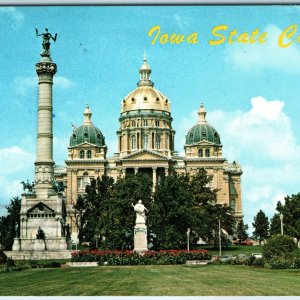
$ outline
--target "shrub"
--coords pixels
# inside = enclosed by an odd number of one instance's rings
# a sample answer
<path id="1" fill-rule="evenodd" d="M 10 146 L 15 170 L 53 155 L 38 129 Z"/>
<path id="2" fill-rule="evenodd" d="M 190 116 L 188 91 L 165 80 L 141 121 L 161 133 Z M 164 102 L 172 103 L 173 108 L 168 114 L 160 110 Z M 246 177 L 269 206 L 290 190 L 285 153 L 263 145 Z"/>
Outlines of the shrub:
<path id="1" fill-rule="evenodd" d="M 288 257 L 290 258 L 282 257 L 275 257 L 265 262 L 264 266 L 269 269 L 296 269 L 300 268 L 300 258 L 298 257 Z"/>
<path id="2" fill-rule="evenodd" d="M 88 251 L 81 251 L 72 253 L 72 262 L 88 262 L 95 261 L 99 263 L 99 265 L 104 265 L 104 263 L 110 265 L 140 265 L 161 264 L 165 265 L 168 264 L 184 264 L 188 260 L 199 260 L 210 259 L 211 256 L 207 250 L 194 250 L 190 251 L 182 250 L 172 250 L 150 251 L 145 252 L 140 255 L 135 252 L 127 250 L 123 251 L 109 251 L 92 250 Z"/>
<path id="3" fill-rule="evenodd" d="M 263 254 L 264 258 L 268 260 L 277 257 L 285 257 L 289 254 L 295 250 L 296 250 L 297 246 L 293 239 L 291 237 L 284 235 L 276 235 L 266 241 L 268 242 L 263 246 Z"/>

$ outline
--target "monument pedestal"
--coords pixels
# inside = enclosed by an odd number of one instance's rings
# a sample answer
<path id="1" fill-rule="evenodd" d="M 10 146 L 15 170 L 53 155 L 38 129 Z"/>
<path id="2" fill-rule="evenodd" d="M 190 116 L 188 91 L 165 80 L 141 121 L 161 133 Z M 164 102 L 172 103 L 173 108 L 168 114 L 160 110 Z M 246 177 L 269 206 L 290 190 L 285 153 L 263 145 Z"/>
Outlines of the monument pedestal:
<path id="1" fill-rule="evenodd" d="M 147 226 L 144 224 L 136 224 L 134 228 L 134 251 L 137 252 L 143 252 L 148 251 L 147 244 Z"/>
<path id="2" fill-rule="evenodd" d="M 20 251 L 21 249 L 20 242 L 19 238 L 14 238 L 14 241 L 12 249 L 14 251 Z"/>

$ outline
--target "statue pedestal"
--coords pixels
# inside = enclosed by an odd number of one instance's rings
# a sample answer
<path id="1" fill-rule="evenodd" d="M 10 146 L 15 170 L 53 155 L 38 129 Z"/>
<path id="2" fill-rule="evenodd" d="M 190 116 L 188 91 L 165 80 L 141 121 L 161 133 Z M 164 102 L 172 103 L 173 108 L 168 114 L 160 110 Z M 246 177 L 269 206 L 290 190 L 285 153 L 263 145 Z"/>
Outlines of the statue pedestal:
<path id="1" fill-rule="evenodd" d="M 45 241 L 41 239 L 36 239 L 34 242 L 34 251 L 45 251 L 46 249 L 45 245 Z"/>
<path id="2" fill-rule="evenodd" d="M 20 243 L 19 238 L 14 238 L 14 241 L 12 249 L 14 251 L 20 251 L 21 250 L 20 247 Z"/>
<path id="3" fill-rule="evenodd" d="M 147 244 L 147 226 L 144 224 L 136 224 L 134 228 L 134 251 L 137 252 L 143 252 L 148 251 Z"/>

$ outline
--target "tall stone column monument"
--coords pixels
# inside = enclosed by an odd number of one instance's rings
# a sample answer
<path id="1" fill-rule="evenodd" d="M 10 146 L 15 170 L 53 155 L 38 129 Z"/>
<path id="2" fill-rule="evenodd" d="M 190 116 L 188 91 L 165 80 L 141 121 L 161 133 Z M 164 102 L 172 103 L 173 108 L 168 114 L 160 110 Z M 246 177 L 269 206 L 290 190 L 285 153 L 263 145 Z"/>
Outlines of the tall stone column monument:
<path id="1" fill-rule="evenodd" d="M 37 119 L 37 139 L 36 150 L 35 173 L 35 180 L 33 186 L 26 193 L 22 194 L 20 218 L 20 234 L 16 236 L 13 247 L 13 251 L 7 254 L 16 259 L 32 259 L 65 258 L 70 257 L 70 253 L 67 249 L 66 237 L 64 237 L 64 226 L 63 213 L 64 197 L 62 193 L 58 193 L 53 190 L 54 171 L 53 150 L 53 117 L 52 92 L 53 78 L 57 70 L 56 64 L 52 61 L 50 53 L 50 40 L 56 41 L 57 33 L 54 37 L 46 28 L 45 32 L 40 35 L 36 29 L 36 35 L 41 36 L 43 40 L 41 58 L 39 62 L 35 65 L 38 78 L 38 96 Z"/>
<path id="2" fill-rule="evenodd" d="M 148 211 L 146 207 L 143 205 L 141 200 L 140 199 L 136 205 L 132 205 L 136 213 L 136 224 L 134 228 L 134 251 L 139 253 L 144 252 L 148 250 L 147 243 L 147 233 L 146 218 L 145 211 Z"/>

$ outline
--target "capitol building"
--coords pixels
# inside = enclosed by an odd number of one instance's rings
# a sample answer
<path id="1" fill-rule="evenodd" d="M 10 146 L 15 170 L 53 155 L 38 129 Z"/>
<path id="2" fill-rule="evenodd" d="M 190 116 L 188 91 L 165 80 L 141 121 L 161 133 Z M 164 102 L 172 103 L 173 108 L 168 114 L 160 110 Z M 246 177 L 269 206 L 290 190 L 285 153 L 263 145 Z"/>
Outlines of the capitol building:
<path id="1" fill-rule="evenodd" d="M 100 177 L 105 174 L 115 179 L 130 174 L 144 173 L 152 178 L 153 188 L 158 184 L 162 176 L 168 175 L 171 169 L 179 173 L 195 174 L 201 167 L 205 169 L 212 178 L 210 187 L 218 190 L 217 201 L 221 204 L 226 204 L 233 209 L 236 221 L 242 220 L 241 176 L 242 172 L 241 166 L 236 162 L 229 163 L 222 155 L 222 145 L 220 136 L 216 129 L 208 122 L 204 105 L 201 102 L 198 114 L 198 120 L 195 120 L 195 125 L 186 133 L 184 149 L 184 155 L 180 156 L 174 150 L 174 141 L 175 131 L 172 126 L 172 121 L 170 101 L 165 95 L 154 87 L 154 83 L 150 79 L 151 69 L 145 58 L 139 70 L 140 79 L 136 88 L 121 100 L 121 110 L 119 120 L 119 129 L 116 133 L 118 141 L 118 150 L 113 157 L 107 157 L 107 146 L 105 142 L 105 133 L 100 130 L 102 124 L 97 122 L 97 116 L 92 117 L 91 107 L 86 106 L 83 115 L 83 124 L 78 127 L 73 126 L 73 131 L 70 136 L 67 158 L 64 166 L 54 166 L 54 175 L 57 181 L 62 182 L 66 188 L 67 223 L 71 225 L 72 231 L 76 231 L 75 221 L 73 217 L 72 208 L 79 194 L 84 194 L 86 185 L 94 178 Z"/>

